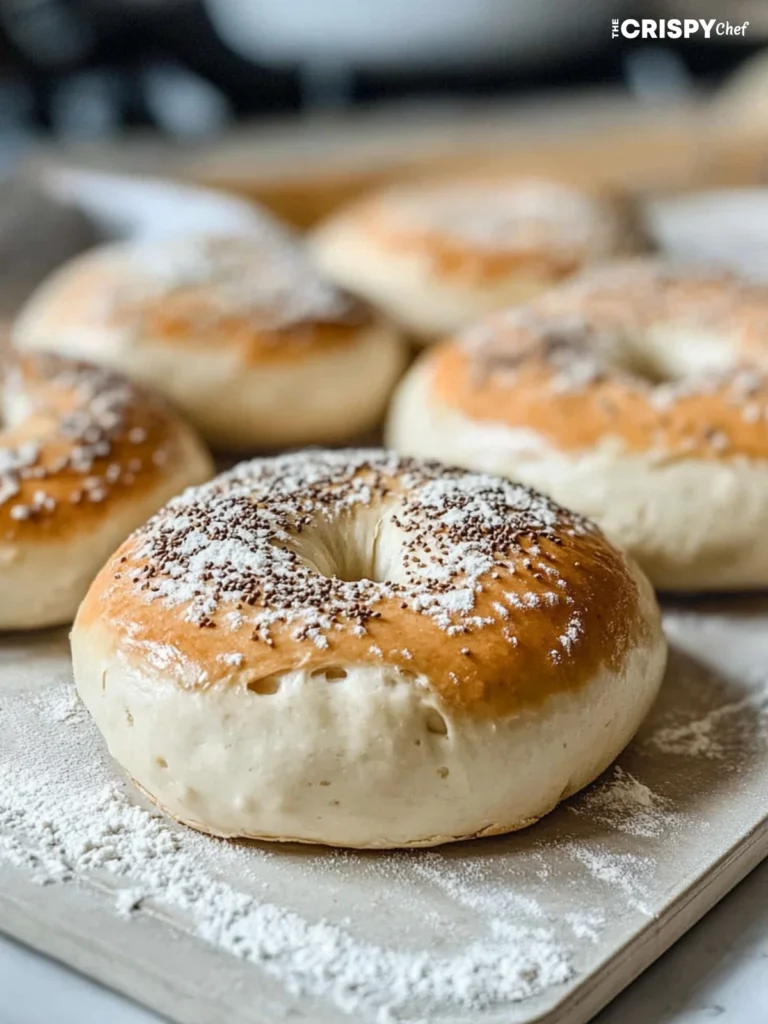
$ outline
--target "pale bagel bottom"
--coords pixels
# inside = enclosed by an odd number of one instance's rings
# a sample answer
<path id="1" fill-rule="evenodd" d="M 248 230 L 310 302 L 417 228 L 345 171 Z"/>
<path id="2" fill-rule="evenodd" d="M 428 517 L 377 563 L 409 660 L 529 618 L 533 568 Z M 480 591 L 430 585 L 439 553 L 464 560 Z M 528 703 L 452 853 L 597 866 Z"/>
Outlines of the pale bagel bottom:
<path id="1" fill-rule="evenodd" d="M 320 443 L 337 444 L 371 430 L 381 422 L 392 388 L 405 367 L 407 351 L 398 333 L 389 324 L 380 321 L 360 329 L 354 342 L 320 351 L 306 350 L 283 360 L 255 360 L 245 364 L 237 351 L 195 340 L 182 349 L 149 336 L 138 349 L 123 344 L 105 345 L 103 329 L 59 330 L 55 343 L 56 349 L 74 357 L 90 359 L 130 377 L 165 394 L 213 447 L 226 451 L 251 451 Z M 50 341 L 43 332 L 39 344 L 27 338 L 21 347 L 28 349 L 45 348 Z"/>
<path id="2" fill-rule="evenodd" d="M 387 430 L 387 444 L 402 454 L 440 459 L 448 463 L 504 476 L 526 484 L 596 521 L 613 543 L 630 552 L 657 588 L 685 592 L 756 589 L 768 586 L 768 462 L 739 457 L 666 459 L 651 453 L 628 453 L 608 438 L 601 447 L 575 454 L 558 451 L 533 430 L 475 421 L 432 397 L 427 367 L 418 367 L 404 380 L 394 398 Z"/>
<path id="3" fill-rule="evenodd" d="M 633 648 L 617 671 L 603 667 L 582 689 L 554 694 L 537 706 L 507 717 L 474 717 L 446 708 L 419 680 L 407 681 L 391 666 L 345 666 L 346 677 L 334 681 L 315 678 L 301 668 L 283 675 L 275 693 L 257 693 L 235 683 L 193 692 L 164 679 L 164 661 L 174 653 L 161 647 L 136 648 L 135 655 L 118 656 L 109 633 L 98 621 L 72 635 L 77 688 L 116 760 L 148 795 L 169 814 L 194 828 L 223 837 L 248 837 L 364 848 L 421 846 L 515 830 L 533 822 L 597 777 L 628 743 L 654 701 L 664 671 L 666 649 L 654 596 L 645 577 L 634 569 L 640 592 L 640 612 L 647 625 L 642 643 Z"/>

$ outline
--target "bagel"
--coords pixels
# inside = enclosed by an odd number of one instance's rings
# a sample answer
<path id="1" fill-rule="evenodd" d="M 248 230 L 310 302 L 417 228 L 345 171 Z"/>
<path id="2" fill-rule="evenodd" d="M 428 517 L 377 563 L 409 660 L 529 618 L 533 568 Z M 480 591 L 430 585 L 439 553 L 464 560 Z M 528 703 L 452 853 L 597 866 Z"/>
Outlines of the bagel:
<path id="1" fill-rule="evenodd" d="M 52 349 L 118 369 L 166 394 L 215 448 L 238 451 L 345 441 L 372 428 L 380 421 L 391 391 L 405 364 L 405 346 L 394 330 L 366 306 L 320 278 L 293 238 L 266 231 L 240 235 L 200 235 L 118 243 L 97 249 L 63 267 L 33 295 L 14 326 L 14 342 L 20 349 Z"/>
<path id="2" fill-rule="evenodd" d="M 98 576 L 79 611 L 71 638 L 77 687 L 116 760 L 149 796 L 174 818 L 210 834 L 360 847 L 424 846 L 518 829 L 536 820 L 603 771 L 633 735 L 658 690 L 666 655 L 658 608 L 646 578 L 589 523 L 517 484 L 374 450 L 314 451 L 247 463 L 176 499 L 124 544 Z"/>
<path id="3" fill-rule="evenodd" d="M 191 430 L 160 401 L 142 393 L 123 378 L 77 362 L 50 355 L 34 354 L 19 356 L 9 354 L 0 367 L 0 630 L 30 629 L 69 623 L 97 572 L 119 543 L 175 494 L 190 484 L 203 482 L 212 474 L 211 460 Z"/>
<path id="4" fill-rule="evenodd" d="M 716 272 L 639 261 L 593 272 L 525 307 L 498 314 L 439 346 L 416 364 L 396 394 L 388 426 L 388 443 L 405 454 L 435 457 L 519 480 L 596 520 L 614 542 L 628 549 L 658 587 L 683 591 L 758 588 L 768 585 L 768 380 L 762 367 L 768 356 L 768 288 Z"/>
<path id="5" fill-rule="evenodd" d="M 311 244 L 321 268 L 342 286 L 378 305 L 417 340 L 427 342 L 442 334 L 454 332 L 488 312 L 526 301 L 594 262 L 647 249 L 648 244 L 634 208 L 623 198 L 589 193 L 575 187 L 544 179 L 466 179 L 457 181 L 416 183 L 387 189 L 339 211 L 316 229 Z"/>

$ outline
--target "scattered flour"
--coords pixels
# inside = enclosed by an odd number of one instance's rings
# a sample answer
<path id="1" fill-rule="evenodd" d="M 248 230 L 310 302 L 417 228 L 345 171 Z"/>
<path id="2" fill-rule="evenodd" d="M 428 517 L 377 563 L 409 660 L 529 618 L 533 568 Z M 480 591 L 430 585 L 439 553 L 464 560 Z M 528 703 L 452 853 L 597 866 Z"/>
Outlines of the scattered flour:
<path id="1" fill-rule="evenodd" d="M 533 900 L 502 889 L 500 902 L 483 895 L 482 867 L 474 877 L 458 868 L 443 870 L 443 857 L 429 853 L 409 861 L 414 876 L 441 886 L 451 900 L 477 912 L 484 924 L 477 937 L 453 950 L 385 948 L 353 935 L 349 927 L 326 920 L 310 921 L 297 912 L 244 891 L 222 880 L 222 859 L 244 857 L 242 848 L 230 848 L 184 829 L 132 802 L 130 787 L 114 778 L 94 726 L 80 708 L 71 684 L 60 682 L 32 697 L 22 690 L 2 697 L 0 712 L 16 738 L 16 750 L 9 762 L 0 763 L 0 858 L 31 872 L 41 884 L 91 881 L 114 890 L 115 911 L 123 919 L 142 909 L 151 913 L 156 907 L 200 939 L 263 969 L 293 994 L 323 999 L 356 1019 L 381 1022 L 426 1019 L 451 1011 L 474 1012 L 523 1000 L 573 976 L 572 951 L 556 939 L 552 924 Z M 253 847 L 246 855 L 256 858 L 273 856 Z M 38 756 L 41 743 L 48 751 L 44 761 Z"/>
<path id="2" fill-rule="evenodd" d="M 484 883 L 490 867 L 480 859 L 469 864 L 462 863 L 459 869 L 440 853 L 426 852 L 409 864 L 410 871 L 418 877 L 442 890 L 456 903 L 473 909 L 485 914 L 503 914 L 512 918 L 522 915 L 530 918 L 541 919 L 545 917 L 544 910 L 535 899 L 510 887 L 500 890 L 498 886 L 490 887 Z"/>
<path id="3" fill-rule="evenodd" d="M 67 678 L 66 680 L 59 680 L 59 684 L 46 691 L 44 695 L 33 697 L 32 702 L 42 718 L 50 723 L 84 723 L 87 719 L 87 712 L 76 691 Z"/>
<path id="4" fill-rule="evenodd" d="M 653 917 L 653 912 L 648 903 L 649 891 L 648 881 L 656 862 L 654 858 L 641 856 L 631 853 L 619 853 L 606 850 L 594 844 L 580 844 L 571 846 L 571 855 L 585 866 L 594 879 L 608 886 L 615 892 L 620 892 L 625 898 L 627 906 L 649 917 Z"/>
<path id="5" fill-rule="evenodd" d="M 132 787 L 118 780 L 93 724 L 74 693 L 62 653 L 61 665 L 45 661 L 50 686 L 0 690 L 0 720 L 11 757 L 0 757 L 0 858 L 28 871 L 40 884 L 76 884 L 111 894 L 117 918 L 147 913 L 265 972 L 294 996 L 316 1000 L 363 1024 L 425 1021 L 447 1016 L 474 1020 L 488 1012 L 495 1021 L 513 1004 L 568 982 L 586 967 L 586 951 L 627 915 L 652 916 L 659 909 L 653 897 L 659 873 L 669 874 L 669 848 L 687 842 L 692 823 L 678 806 L 653 791 L 637 776 L 618 766 L 583 795 L 568 802 L 554 830 L 486 842 L 448 850 L 366 855 L 334 850 L 298 860 L 253 846 L 214 842 L 137 805 Z M 731 756 L 735 736 L 755 738 L 756 721 L 768 707 L 763 688 L 701 714 L 683 699 L 635 749 L 634 765 L 651 749 L 699 758 L 701 765 Z M 371 914 L 358 916 L 336 894 L 335 886 L 360 883 L 371 896 Z M 380 917 L 406 921 L 396 944 L 380 943 L 377 928 Z M 706 642 L 720 650 L 716 634 Z M 330 898 L 317 903 L 318 890 Z"/>
<path id="6" fill-rule="evenodd" d="M 586 910 L 576 913 L 566 913 L 565 919 L 576 938 L 588 940 L 595 943 L 606 925 L 606 917 L 603 911 L 597 910 Z"/>
<path id="7" fill-rule="evenodd" d="M 670 808 L 668 801 L 652 792 L 650 788 L 616 765 L 609 776 L 599 782 L 584 794 L 579 800 L 568 805 L 568 810 L 573 814 L 588 817 L 593 821 L 632 836 L 651 838 L 673 831 L 679 823 L 679 817 Z"/>
<path id="8" fill-rule="evenodd" d="M 766 727 L 765 714 L 768 710 L 768 693 L 761 696 L 750 695 L 724 704 L 709 711 L 699 718 L 673 726 L 662 727 L 649 737 L 648 743 L 662 753 L 690 757 L 699 757 L 711 760 L 725 760 L 734 739 L 739 743 L 745 729 L 752 729 L 757 725 Z"/>

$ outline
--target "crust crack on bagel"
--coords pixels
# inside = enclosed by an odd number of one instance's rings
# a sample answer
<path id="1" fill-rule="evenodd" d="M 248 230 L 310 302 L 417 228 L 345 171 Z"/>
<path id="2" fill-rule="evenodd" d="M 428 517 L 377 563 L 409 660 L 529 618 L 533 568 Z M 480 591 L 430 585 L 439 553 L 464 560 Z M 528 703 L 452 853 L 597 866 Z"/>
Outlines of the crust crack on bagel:
<path id="1" fill-rule="evenodd" d="M 121 763 L 170 812 L 215 834 L 281 836 L 352 845 L 407 845 L 515 827 L 548 811 L 575 778 L 577 788 L 606 766 L 637 725 L 659 683 L 664 654 L 657 609 L 646 580 L 590 524 L 517 484 L 376 451 L 310 452 L 246 464 L 176 499 L 119 550 L 97 579 L 79 613 L 73 634 L 77 686 Z M 549 717 L 595 702 L 599 710 L 589 732 L 599 745 L 562 764 L 530 798 L 492 795 L 455 816 L 445 798 L 466 786 L 488 787 L 511 735 L 525 734 L 523 759 L 537 729 L 544 729 L 550 749 L 564 750 Z M 414 807 L 398 820 L 396 806 L 411 773 L 426 802 L 422 822 Z M 328 806 L 321 817 L 306 817 L 311 785 L 330 779 Z M 274 789 L 270 795 L 248 773 L 254 756 Z M 378 827 L 368 805 L 374 792 L 384 803 Z M 174 717 L 174 737 L 161 730 L 162 708 Z M 233 790 L 216 808 L 215 779 Z M 197 773 L 204 760 L 212 773 L 207 783 Z M 161 756 L 171 770 L 157 771 L 155 756 Z M 198 716 L 211 716 L 211 733 Z M 182 749 L 190 742 L 202 759 Z"/>

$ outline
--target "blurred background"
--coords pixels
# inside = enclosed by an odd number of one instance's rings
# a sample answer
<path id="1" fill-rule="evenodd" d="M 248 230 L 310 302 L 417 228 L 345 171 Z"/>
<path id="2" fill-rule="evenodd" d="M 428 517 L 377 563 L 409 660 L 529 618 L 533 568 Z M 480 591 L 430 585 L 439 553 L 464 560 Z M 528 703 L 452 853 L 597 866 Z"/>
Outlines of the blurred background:
<path id="1" fill-rule="evenodd" d="M 128 128 L 151 129 L 175 138 L 213 136 L 249 119 L 383 103 L 524 95 L 599 86 L 625 90 L 643 100 L 678 99 L 685 94 L 712 89 L 764 44 L 768 30 L 768 6 L 761 0 L 712 4 L 702 0 L 421 0 L 0 0 L 0 137 L 6 159 L 32 137 L 47 133 L 58 138 L 110 137 Z M 751 21 L 745 37 L 723 36 L 707 41 L 699 36 L 686 41 L 612 40 L 611 18 L 684 16 Z"/>
<path id="2" fill-rule="evenodd" d="M 0 170 L 67 164 L 101 170 L 136 171 L 220 187 L 257 198 L 301 226 L 311 223 L 340 201 L 391 178 L 415 173 L 472 169 L 552 173 L 580 180 L 609 179 L 642 190 L 764 183 L 768 173 L 768 4 L 761 0 L 515 0 L 0 0 Z M 745 34 L 666 40 L 612 38 L 612 19 L 710 17 L 749 27 Z"/>

